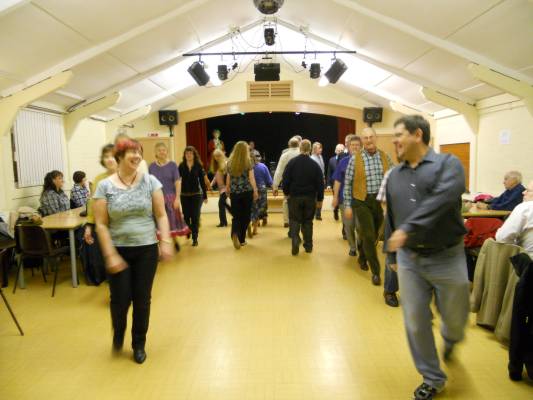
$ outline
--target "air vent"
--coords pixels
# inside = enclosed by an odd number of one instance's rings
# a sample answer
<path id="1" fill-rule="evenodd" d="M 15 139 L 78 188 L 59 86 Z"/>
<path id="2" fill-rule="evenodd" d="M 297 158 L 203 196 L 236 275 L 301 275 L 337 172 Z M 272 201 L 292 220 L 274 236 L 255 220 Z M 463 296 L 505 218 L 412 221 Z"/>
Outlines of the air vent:
<path id="1" fill-rule="evenodd" d="M 293 81 L 279 81 L 275 82 L 247 82 L 248 100 L 255 100 L 278 99 L 292 99 L 293 93 Z"/>

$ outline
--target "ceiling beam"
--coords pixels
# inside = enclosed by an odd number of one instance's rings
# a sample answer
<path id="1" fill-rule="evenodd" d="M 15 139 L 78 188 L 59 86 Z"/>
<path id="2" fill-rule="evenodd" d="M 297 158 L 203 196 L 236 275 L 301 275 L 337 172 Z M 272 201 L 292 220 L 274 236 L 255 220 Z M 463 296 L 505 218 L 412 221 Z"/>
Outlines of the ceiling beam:
<path id="1" fill-rule="evenodd" d="M 87 103 L 66 115 L 64 119 L 66 135 L 68 139 L 71 136 L 81 120 L 108 108 L 112 107 L 114 105 L 119 101 L 120 97 L 120 92 L 116 92 L 114 93 L 95 101 L 91 103 Z"/>
<path id="2" fill-rule="evenodd" d="M 520 72 L 502 65 L 491 59 L 483 55 L 451 42 L 415 28 L 408 24 L 382 14 L 363 6 L 352 0 L 332 0 L 335 2 L 356 12 L 413 37 L 434 47 L 442 50 L 475 63 L 485 65 L 494 70 L 519 80 L 532 84 L 533 80 L 528 76 Z"/>
<path id="3" fill-rule="evenodd" d="M 401 69 L 379 61 L 364 54 L 364 50 L 357 50 L 357 53 L 353 56 L 400 77 L 416 84 L 434 88 L 440 92 L 445 93 L 451 96 L 459 99 L 470 104 L 475 104 L 475 100 L 465 95 L 443 87 L 431 81 L 417 75 L 408 72 Z M 349 50 L 343 47 L 308 30 L 303 31 L 302 28 L 284 20 L 277 19 L 278 23 L 286 28 L 301 32 L 312 39 L 322 42 L 324 44 L 340 50 Z"/>
<path id="4" fill-rule="evenodd" d="M 187 58 L 180 54 L 165 62 L 157 65 L 145 71 L 111 86 L 101 91 L 90 97 L 91 98 L 97 98 L 115 91 L 119 91 L 124 89 L 129 86 L 133 85 L 158 73 L 173 66 Z M 235 35 L 235 28 L 232 31 L 204 44 L 189 51 L 197 52 L 221 43 Z M 263 20 L 261 19 L 240 28 L 238 28 L 240 32 L 244 32 L 254 28 L 262 24 Z"/>
<path id="5" fill-rule="evenodd" d="M 477 134 L 479 125 L 479 114 L 477 108 L 471 105 L 454 98 L 448 96 L 430 88 L 424 87 L 422 93 L 426 99 L 462 114 L 466 121 L 469 125 L 473 133 Z"/>
<path id="6" fill-rule="evenodd" d="M 27 88 L 8 97 L 0 98 L 0 114 L 3 118 L 0 118 L 0 137 L 9 131 L 20 108 L 24 107 L 34 101 L 66 85 L 71 80 L 73 75 L 72 71 L 64 71 L 54 76 L 37 83 L 32 86 Z"/>
<path id="7" fill-rule="evenodd" d="M 77 54 L 29 78 L 22 84 L 13 86 L 0 93 L 4 97 L 17 92 L 28 86 L 54 75 L 62 71 L 67 70 L 105 53 L 113 48 L 118 46 L 128 41 L 188 12 L 212 0 L 192 0 L 159 17 L 152 19 L 147 22 L 111 39 L 84 50 Z"/>
<path id="8" fill-rule="evenodd" d="M 394 101 L 390 101 L 389 105 L 391 109 L 402 114 L 407 115 L 411 115 L 416 114 L 424 116 L 426 119 L 431 118 L 433 118 L 433 115 L 432 115 L 408 105 L 402 104 L 398 102 Z"/>
<path id="9" fill-rule="evenodd" d="M 508 93 L 523 99 L 526 106 L 530 114 L 533 116 L 533 87 L 527 83 L 519 80 L 514 79 L 491 69 L 483 65 L 479 65 L 474 63 L 470 63 L 467 68 L 475 78 L 492 86 L 502 90 Z"/>
<path id="10" fill-rule="evenodd" d="M 3 0 L 0 4 L 0 18 L 20 7 L 30 2 L 30 0 Z"/>

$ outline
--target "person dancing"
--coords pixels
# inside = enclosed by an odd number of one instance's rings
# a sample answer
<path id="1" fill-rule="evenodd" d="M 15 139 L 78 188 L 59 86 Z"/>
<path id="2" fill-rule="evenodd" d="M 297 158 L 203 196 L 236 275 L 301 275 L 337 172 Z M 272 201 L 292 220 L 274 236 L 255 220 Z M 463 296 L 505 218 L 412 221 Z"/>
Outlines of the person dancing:
<path id="1" fill-rule="evenodd" d="M 261 219 L 263 220 L 263 225 L 266 225 L 268 204 L 267 197 L 267 188 L 272 186 L 273 181 L 269 171 L 266 165 L 260 162 L 261 161 L 261 157 L 254 153 L 250 152 L 254 165 L 253 170 L 259 196 L 257 201 L 253 203 L 251 215 L 252 225 L 251 234 L 253 235 L 257 234 L 257 230 Z M 249 232 L 248 231 L 250 237 L 250 230 Z"/>
<path id="2" fill-rule="evenodd" d="M 215 149 L 213 153 L 213 166 L 215 174 L 210 186 L 216 185 L 219 192 L 219 199 L 218 203 L 219 215 L 219 223 L 216 227 L 226 227 L 227 223 L 226 210 L 227 206 L 226 202 L 227 198 L 226 187 L 226 165 L 227 161 L 223 151 L 219 149 Z"/>

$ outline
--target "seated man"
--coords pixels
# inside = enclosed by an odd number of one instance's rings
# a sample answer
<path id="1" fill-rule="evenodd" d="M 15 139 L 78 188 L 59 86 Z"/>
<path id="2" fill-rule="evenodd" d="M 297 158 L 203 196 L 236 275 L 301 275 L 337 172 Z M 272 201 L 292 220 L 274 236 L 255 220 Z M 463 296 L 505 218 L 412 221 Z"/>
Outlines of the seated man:
<path id="1" fill-rule="evenodd" d="M 503 243 L 517 244 L 525 249 L 532 258 L 533 256 L 533 181 L 531 181 L 528 186 L 523 192 L 523 203 L 517 205 L 512 212 L 503 225 L 496 233 L 496 241 Z"/>
<path id="2" fill-rule="evenodd" d="M 522 194 L 526 188 L 521 184 L 522 178 L 521 172 L 515 171 L 511 171 L 505 174 L 503 183 L 506 190 L 499 196 L 493 199 L 488 205 L 483 203 L 477 203 L 476 207 L 480 209 L 484 209 L 503 210 L 512 211 L 516 206 L 522 202 Z"/>

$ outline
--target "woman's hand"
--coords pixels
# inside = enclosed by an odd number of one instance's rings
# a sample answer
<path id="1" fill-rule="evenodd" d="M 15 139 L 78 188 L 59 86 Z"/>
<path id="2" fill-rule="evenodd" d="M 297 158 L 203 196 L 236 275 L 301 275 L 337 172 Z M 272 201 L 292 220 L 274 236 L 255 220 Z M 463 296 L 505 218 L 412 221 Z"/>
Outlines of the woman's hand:
<path id="1" fill-rule="evenodd" d="M 253 201 L 257 201 L 259 197 L 258 192 L 259 191 L 255 190 L 253 192 Z"/>
<path id="2" fill-rule="evenodd" d="M 204 204 L 207 204 L 208 202 L 208 198 L 205 198 L 203 201 Z"/>
<path id="3" fill-rule="evenodd" d="M 92 235 L 92 229 L 91 225 L 86 225 L 85 228 L 83 237 L 85 242 L 89 245 L 95 244 L 94 243 L 94 239 Z"/>
<path id="4" fill-rule="evenodd" d="M 109 274 L 116 274 L 128 268 L 128 265 L 122 257 L 117 253 L 112 255 L 105 258 L 106 270 Z"/>
<path id="5" fill-rule="evenodd" d="M 176 211 L 180 211 L 181 210 L 181 206 L 180 201 L 178 197 L 176 197 L 175 202 L 174 200 L 173 206 Z"/>
<path id="6" fill-rule="evenodd" d="M 160 244 L 159 249 L 160 257 L 161 261 L 168 261 L 172 259 L 174 255 L 174 246 L 171 242 L 170 244 L 170 239 L 167 241 L 161 241 Z"/>

